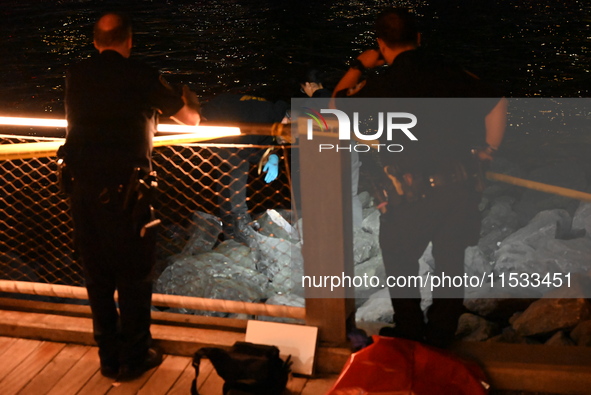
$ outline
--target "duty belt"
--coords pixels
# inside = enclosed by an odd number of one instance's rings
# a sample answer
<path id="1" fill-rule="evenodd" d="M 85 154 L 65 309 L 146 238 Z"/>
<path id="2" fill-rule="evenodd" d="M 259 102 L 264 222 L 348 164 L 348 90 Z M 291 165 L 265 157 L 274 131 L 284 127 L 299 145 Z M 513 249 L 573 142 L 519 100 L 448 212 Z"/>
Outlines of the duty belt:
<path id="1" fill-rule="evenodd" d="M 457 162 L 445 172 L 425 173 L 415 173 L 395 171 L 391 166 L 385 166 L 384 171 L 391 182 L 398 196 L 389 196 L 389 202 L 396 204 L 404 201 L 411 202 L 426 198 L 435 189 L 472 180 L 476 178 L 476 174 L 471 175 L 467 171 L 465 166 L 459 162 Z"/>

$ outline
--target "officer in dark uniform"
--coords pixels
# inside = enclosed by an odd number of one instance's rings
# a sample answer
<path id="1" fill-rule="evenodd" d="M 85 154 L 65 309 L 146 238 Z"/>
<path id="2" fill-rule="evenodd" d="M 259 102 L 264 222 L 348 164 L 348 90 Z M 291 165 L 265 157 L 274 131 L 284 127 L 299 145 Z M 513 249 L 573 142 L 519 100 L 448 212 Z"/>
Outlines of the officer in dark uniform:
<path id="1" fill-rule="evenodd" d="M 155 239 L 154 230 L 143 228 L 151 219 L 149 199 L 151 179 L 147 178 L 151 170 L 152 139 L 159 116 L 170 116 L 180 123 L 195 125 L 199 123 L 199 115 L 192 105 L 197 97 L 185 87 L 182 95 L 172 90 L 155 69 L 128 58 L 132 47 L 132 35 L 130 20 L 124 15 L 109 13 L 100 18 L 94 26 L 94 44 L 99 53 L 71 67 L 67 72 L 65 104 L 68 124 L 66 142 L 59 152 L 66 165 L 76 246 L 83 267 L 93 318 L 94 336 L 98 345 L 102 374 L 110 378 L 130 379 L 161 363 L 162 355 L 151 347 L 150 319 Z M 114 290 L 118 291 L 118 313 L 114 297 Z"/>
<path id="2" fill-rule="evenodd" d="M 392 8 L 384 11 L 377 17 L 376 30 L 379 50 L 368 50 L 359 55 L 335 89 L 335 96 L 339 96 L 338 92 L 355 87 L 364 70 L 387 64 L 386 71 L 373 78 L 369 78 L 364 87 L 354 96 L 369 98 L 432 98 L 424 101 L 401 99 L 392 111 L 403 110 L 415 115 L 418 121 L 412 132 L 418 140 L 405 144 L 402 152 L 379 151 L 389 201 L 385 213 L 381 215 L 380 242 L 387 276 L 416 276 L 418 272 L 418 261 L 428 245 L 432 241 L 436 276 L 464 276 L 464 250 L 478 241 L 480 226 L 478 179 L 474 175 L 479 167 L 472 150 L 476 144 L 482 147 L 477 153 L 480 160 L 490 160 L 502 141 L 505 125 L 506 102 L 501 95 L 473 75 L 448 61 L 419 48 L 420 38 L 413 16 L 405 10 Z M 463 286 L 436 288 L 433 293 L 433 302 L 427 312 L 426 322 L 420 306 L 421 298 L 419 288 L 390 287 L 394 316 L 395 328 L 384 328 L 382 334 L 412 339 L 443 347 L 453 341 L 459 316 L 463 313 Z M 389 144 L 393 141 L 386 141 L 384 132 L 379 143 Z M 489 98 L 461 100 L 453 98 Z"/>
<path id="3" fill-rule="evenodd" d="M 218 168 L 220 175 L 217 181 L 217 185 L 219 192 L 219 213 L 222 223 L 224 240 L 234 238 L 241 242 L 247 241 L 239 231 L 240 226 L 252 222 L 248 213 L 247 198 L 247 183 L 251 164 L 259 162 L 265 152 L 265 148 L 258 147 L 252 148 L 234 148 L 228 147 L 214 150 L 221 161 Z M 281 101 L 273 102 L 261 97 L 253 95 L 224 93 L 215 97 L 208 102 L 203 104 L 202 115 L 205 121 L 215 123 L 243 123 L 268 124 L 284 122 L 288 106 L 286 102 Z M 276 143 L 274 136 L 260 135 L 237 136 L 214 140 L 218 144 L 272 145 Z M 271 153 L 263 169 L 266 173 L 265 180 L 268 184 L 278 176 L 278 156 Z"/>

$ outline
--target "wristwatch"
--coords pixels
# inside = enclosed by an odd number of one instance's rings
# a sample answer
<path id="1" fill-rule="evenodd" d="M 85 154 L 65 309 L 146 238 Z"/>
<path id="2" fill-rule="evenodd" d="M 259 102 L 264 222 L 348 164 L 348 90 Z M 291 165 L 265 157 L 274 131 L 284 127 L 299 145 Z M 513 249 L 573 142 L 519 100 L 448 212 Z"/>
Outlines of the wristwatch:
<path id="1" fill-rule="evenodd" d="M 353 69 L 356 69 L 363 73 L 366 69 L 366 68 L 362 62 L 357 58 L 355 58 L 350 62 L 349 67 Z"/>

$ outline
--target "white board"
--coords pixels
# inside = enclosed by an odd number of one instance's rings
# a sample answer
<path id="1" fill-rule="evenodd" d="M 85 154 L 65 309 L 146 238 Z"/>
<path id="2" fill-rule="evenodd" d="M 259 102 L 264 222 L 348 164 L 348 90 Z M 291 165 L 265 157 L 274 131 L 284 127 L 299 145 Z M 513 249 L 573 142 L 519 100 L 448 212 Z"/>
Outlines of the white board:
<path id="1" fill-rule="evenodd" d="M 290 355 L 293 362 L 291 369 L 293 373 L 308 375 L 312 375 L 316 346 L 318 328 L 309 326 L 290 324 L 249 320 L 247 326 L 245 341 L 257 344 L 272 345 L 276 346 L 280 351 L 280 356 L 284 361 Z"/>

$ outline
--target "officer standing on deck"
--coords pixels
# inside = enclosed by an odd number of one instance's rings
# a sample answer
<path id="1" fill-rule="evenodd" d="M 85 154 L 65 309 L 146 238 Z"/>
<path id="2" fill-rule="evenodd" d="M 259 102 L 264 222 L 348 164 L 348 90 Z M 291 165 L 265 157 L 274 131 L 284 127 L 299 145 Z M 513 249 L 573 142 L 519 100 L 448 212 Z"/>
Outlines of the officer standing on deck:
<path id="1" fill-rule="evenodd" d="M 99 53 L 71 67 L 67 72 L 65 102 L 68 125 L 66 142 L 57 154 L 66 162 L 62 174 L 70 200 L 76 246 L 83 268 L 93 319 L 94 336 L 99 348 L 101 372 L 104 376 L 121 380 L 131 379 L 160 364 L 162 360 L 162 354 L 151 347 L 150 320 L 152 285 L 151 273 L 154 266 L 155 229 L 144 226 L 153 220 L 149 198 L 157 181 L 150 177 L 152 142 L 158 116 L 169 116 L 179 123 L 194 125 L 199 123 L 199 115 L 196 109 L 197 97 L 184 86 L 182 94 L 173 90 L 155 69 L 129 58 L 132 46 L 132 34 L 130 19 L 122 14 L 110 13 L 101 17 L 94 26 L 94 44 Z M 118 313 L 114 297 L 114 291 L 118 291 Z"/>
<path id="2" fill-rule="evenodd" d="M 372 79 L 368 79 L 365 86 L 354 96 L 369 98 L 437 98 L 419 102 L 407 99 L 395 101 L 412 109 L 411 113 L 417 117 L 417 126 L 411 130 L 419 140 L 404 145 L 402 152 L 380 151 L 388 200 L 385 213 L 381 215 L 380 242 L 387 276 L 417 276 L 418 262 L 428 244 L 432 241 L 435 266 L 434 276 L 464 276 L 464 250 L 477 242 L 480 228 L 478 177 L 478 165 L 473 153 L 481 160 L 490 160 L 502 141 L 505 128 L 506 100 L 476 77 L 448 61 L 419 48 L 420 38 L 413 16 L 406 10 L 389 7 L 379 15 L 376 22 L 376 32 L 379 49 L 370 49 L 360 54 L 335 88 L 335 96 L 338 92 L 355 87 L 364 70 L 387 64 L 385 72 Z M 432 303 L 427 312 L 426 321 L 420 306 L 419 288 L 389 287 L 394 309 L 395 328 L 384 328 L 380 334 L 406 338 L 444 347 L 453 341 L 459 316 L 463 313 L 463 287 L 452 287 L 434 289 Z M 479 151 L 472 151 L 475 134 L 482 142 Z M 383 132 L 380 143 L 390 143 Z M 444 98 L 471 98 L 463 100 Z"/>

